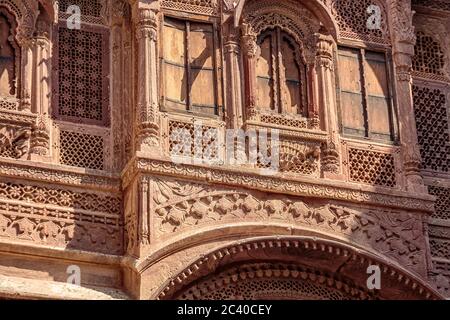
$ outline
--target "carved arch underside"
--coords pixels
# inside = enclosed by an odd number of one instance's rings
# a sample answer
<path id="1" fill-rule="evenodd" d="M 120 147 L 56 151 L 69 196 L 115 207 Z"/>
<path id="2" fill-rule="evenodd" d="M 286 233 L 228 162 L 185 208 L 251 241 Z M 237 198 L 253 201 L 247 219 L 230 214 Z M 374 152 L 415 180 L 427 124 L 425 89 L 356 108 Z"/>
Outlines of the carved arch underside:
<path id="1" fill-rule="evenodd" d="M 245 7 L 242 19 L 244 23 L 249 25 L 252 33 L 257 35 L 268 29 L 274 28 L 278 27 L 293 37 L 295 41 L 299 46 L 305 61 L 313 64 L 316 53 L 316 35 L 319 31 L 321 27 L 321 22 L 313 13 L 301 4 L 293 0 L 280 1 L 270 0 L 254 1 L 247 1 Z"/>
<path id="2" fill-rule="evenodd" d="M 197 300 L 220 299 L 255 299 L 326 300 L 389 299 L 442 299 L 441 295 L 423 280 L 392 261 L 357 248 L 331 240 L 304 236 L 270 236 L 237 241 L 213 250 L 202 256 L 160 287 L 157 299 L 182 299 Z M 368 290 L 367 285 L 367 268 L 371 265 L 379 266 L 381 273 L 381 290 Z"/>
<path id="3" fill-rule="evenodd" d="M 235 10 L 235 20 L 236 26 L 241 23 L 246 21 L 250 12 L 254 16 L 258 16 L 253 10 L 264 10 L 266 11 L 288 13 L 291 18 L 295 21 L 307 24 L 312 21 L 299 21 L 305 17 L 299 15 L 306 10 L 308 19 L 313 19 L 319 21 L 328 32 L 337 40 L 338 31 L 337 30 L 337 24 L 330 10 L 327 6 L 324 0 L 318 0 L 314 1 L 302 2 L 299 0 L 285 0 L 281 2 L 279 1 L 267 0 L 240 0 Z M 225 1 L 230 2 L 230 0 Z"/>

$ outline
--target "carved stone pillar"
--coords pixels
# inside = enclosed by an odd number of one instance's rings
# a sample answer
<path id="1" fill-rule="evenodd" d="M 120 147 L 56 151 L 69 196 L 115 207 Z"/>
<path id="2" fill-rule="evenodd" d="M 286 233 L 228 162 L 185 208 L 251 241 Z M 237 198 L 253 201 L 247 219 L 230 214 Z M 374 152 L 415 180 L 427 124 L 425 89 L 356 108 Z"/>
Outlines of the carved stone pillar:
<path id="1" fill-rule="evenodd" d="M 137 2 L 133 9 L 133 18 L 135 26 L 138 52 L 137 55 L 137 97 L 137 121 L 138 125 L 137 132 L 137 143 L 136 150 L 145 152 L 155 150 L 160 146 L 160 133 L 158 112 L 157 67 L 157 45 L 158 23 L 157 16 L 158 12 L 155 8 L 141 7 L 141 3 Z"/>
<path id="2" fill-rule="evenodd" d="M 239 61 L 240 48 L 238 40 L 237 29 L 235 29 L 231 21 L 228 25 L 229 31 L 224 44 L 224 50 L 226 66 L 226 84 L 227 118 L 229 122 L 228 125 L 229 128 L 238 129 L 242 127 L 243 123 L 242 94 L 241 87 L 242 87 L 241 78 L 242 71 Z"/>
<path id="3" fill-rule="evenodd" d="M 23 32 L 18 35 L 18 42 L 21 48 L 21 100 L 19 108 L 20 112 L 21 111 L 31 112 L 31 94 L 32 82 L 33 60 L 33 41 L 32 36 L 28 34 Z"/>
<path id="4" fill-rule="evenodd" d="M 404 160 L 404 167 L 406 179 L 406 188 L 410 191 L 420 193 L 428 191 L 424 185 L 420 170 L 421 159 L 417 136 L 417 132 L 414 114 L 412 91 L 412 78 L 411 74 L 412 66 L 412 58 L 414 54 L 414 47 L 416 39 L 412 22 L 413 13 L 411 10 L 411 3 L 407 0 L 389 0 L 390 10 L 391 32 L 391 36 L 393 40 L 393 52 L 395 69 L 396 73 L 397 101 L 399 117 L 399 130 L 403 156 Z"/>
<path id="5" fill-rule="evenodd" d="M 324 145 L 322 155 L 322 169 L 324 177 L 336 178 L 336 175 L 340 173 L 340 163 L 339 154 L 337 150 L 338 140 L 338 120 L 336 102 L 334 75 L 333 50 L 333 38 L 329 35 L 319 34 L 317 44 L 316 63 L 316 67 L 318 95 L 319 115 L 322 120 L 321 129 L 329 132 L 330 140 Z"/>
<path id="6" fill-rule="evenodd" d="M 112 113 L 113 151 L 115 155 L 113 162 L 113 167 L 118 173 L 122 170 L 125 164 L 125 148 L 130 146 L 130 141 L 125 142 L 125 137 L 129 135 L 124 132 L 128 132 L 130 125 L 130 114 L 129 105 L 124 102 L 130 97 L 124 94 L 124 88 L 129 85 L 132 79 L 125 79 L 125 64 L 129 62 L 124 60 L 124 43 L 130 33 L 130 14 L 128 5 L 125 1 L 119 0 L 111 1 L 111 7 L 108 11 L 109 17 L 111 24 L 112 64 L 111 68 L 112 84 Z"/>
<path id="7" fill-rule="evenodd" d="M 49 117 L 51 86 L 50 76 L 51 64 L 51 54 L 50 33 L 51 26 L 49 21 L 42 19 L 38 19 L 36 29 L 36 35 L 32 42 L 32 63 L 30 63 L 34 72 L 34 76 L 29 78 L 32 82 L 31 90 L 32 102 L 31 111 L 38 114 L 36 121 L 32 128 L 30 143 L 30 160 L 51 162 L 50 147 L 50 135 L 51 121 Z"/>
<path id="8" fill-rule="evenodd" d="M 247 72 L 245 74 L 245 86 L 246 90 L 245 99 L 245 104 L 246 110 L 245 114 L 247 120 L 255 116 L 256 112 L 256 66 L 257 42 L 257 37 L 248 24 L 242 24 L 242 51 L 244 58 L 244 66 Z"/>

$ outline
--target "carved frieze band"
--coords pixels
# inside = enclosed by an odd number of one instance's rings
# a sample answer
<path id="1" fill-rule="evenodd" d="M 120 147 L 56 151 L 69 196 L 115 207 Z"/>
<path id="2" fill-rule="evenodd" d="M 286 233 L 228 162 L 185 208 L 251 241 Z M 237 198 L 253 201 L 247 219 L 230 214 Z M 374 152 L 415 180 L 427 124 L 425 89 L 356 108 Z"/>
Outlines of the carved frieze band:
<path id="1" fill-rule="evenodd" d="M 121 197 L 116 195 L 110 195 L 82 192 L 10 182 L 0 182 L 0 239 L 5 239 L 22 242 L 30 242 L 38 244 L 100 252 L 110 254 L 122 254 L 123 230 L 121 207 Z"/>
<path id="2" fill-rule="evenodd" d="M 400 191 L 391 191 L 389 194 L 385 192 L 367 191 L 360 187 L 350 188 L 346 185 L 338 186 L 336 183 L 328 185 L 316 179 L 308 179 L 308 181 L 302 181 L 293 178 L 289 179 L 282 177 L 264 176 L 251 172 L 235 171 L 212 167 L 206 168 L 193 165 L 180 165 L 168 161 L 152 159 L 135 158 L 124 172 L 122 184 L 124 188 L 132 181 L 135 175 L 139 172 L 176 176 L 180 178 L 186 178 L 196 181 L 205 181 L 224 185 L 237 186 L 245 185 L 249 189 L 253 189 L 270 192 L 282 193 L 299 196 L 317 197 L 320 198 L 342 200 L 352 202 L 379 205 L 386 207 L 398 208 L 421 211 L 430 213 L 434 211 L 434 206 L 433 197 L 426 195 L 415 196 L 413 198 Z"/>
<path id="3" fill-rule="evenodd" d="M 308 202 L 300 198 L 281 195 L 274 195 L 241 189 L 232 189 L 213 187 L 206 185 L 167 179 L 155 179 L 152 183 L 154 209 L 150 214 L 154 215 L 152 230 L 157 239 L 180 231 L 197 229 L 203 226 L 239 222 L 257 222 L 286 223 L 293 226 L 310 227 L 325 233 L 331 233 L 377 250 L 419 273 L 423 273 L 425 240 L 422 225 L 422 218 L 415 214 L 389 210 L 359 210 L 347 208 L 340 205 Z"/>

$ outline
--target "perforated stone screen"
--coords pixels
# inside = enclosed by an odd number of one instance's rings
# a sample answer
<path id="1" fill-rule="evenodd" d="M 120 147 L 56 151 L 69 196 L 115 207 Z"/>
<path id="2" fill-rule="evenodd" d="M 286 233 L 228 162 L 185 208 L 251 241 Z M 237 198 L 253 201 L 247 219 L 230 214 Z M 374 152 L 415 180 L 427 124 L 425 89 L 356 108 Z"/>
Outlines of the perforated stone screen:
<path id="1" fill-rule="evenodd" d="M 415 54 L 413 60 L 413 67 L 414 71 L 443 76 L 444 58 L 444 54 L 442 49 L 440 45 L 433 37 L 422 32 L 417 32 L 417 38 L 415 48 Z"/>
<path id="2" fill-rule="evenodd" d="M 388 43 L 387 18 L 384 8 L 381 3 L 371 0 L 363 0 L 359 1 L 351 0 L 333 0 L 331 4 L 333 13 L 337 22 L 341 36 L 348 38 L 381 43 Z M 379 14 L 380 20 L 379 26 L 375 27 L 371 26 L 368 29 L 368 21 L 374 21 L 370 18 L 374 15 L 374 11 L 368 11 L 369 6 L 374 5 L 378 6 L 379 10 L 376 14 Z"/>
<path id="3" fill-rule="evenodd" d="M 99 0 L 60 0 L 59 3 L 59 11 L 62 13 L 66 13 L 69 6 L 74 5 L 78 6 L 81 10 L 81 14 L 84 15 L 95 17 L 100 17 L 102 8 L 101 1 Z"/>
<path id="4" fill-rule="evenodd" d="M 438 9 L 436 10 L 450 11 L 450 2 L 449 2 L 446 0 L 412 0 L 412 4 L 429 8 Z"/>
<path id="5" fill-rule="evenodd" d="M 104 144 L 103 137 L 99 136 L 68 131 L 60 131 L 60 162 L 67 165 L 92 169 L 103 170 L 104 166 Z"/>
<path id="6" fill-rule="evenodd" d="M 444 92 L 439 89 L 419 86 L 413 86 L 413 94 L 415 115 L 417 128 L 418 138 L 422 159 L 422 168 L 437 171 L 448 172 L 450 167 L 450 148 L 448 118 L 446 104 L 446 98 Z"/>
<path id="7" fill-rule="evenodd" d="M 430 194 L 431 194 L 437 197 L 435 208 L 436 209 L 432 216 L 433 218 L 442 219 L 450 219 L 450 188 L 441 187 L 433 186 L 429 186 L 428 189 Z"/>
<path id="8" fill-rule="evenodd" d="M 349 148 L 349 166 L 350 180 L 354 182 L 358 182 L 372 185 L 376 185 L 390 187 L 395 187 L 396 185 L 395 169 L 394 158 L 392 154 L 390 154 L 372 151 L 353 148 Z"/>
<path id="9" fill-rule="evenodd" d="M 80 123 L 96 124 L 105 126 L 109 125 L 109 82 L 108 78 L 109 68 L 109 35 L 103 28 L 84 27 L 80 30 L 71 30 L 60 24 L 56 38 L 55 61 L 58 67 L 54 73 L 55 80 L 54 85 L 55 94 L 54 99 L 54 118 Z"/>

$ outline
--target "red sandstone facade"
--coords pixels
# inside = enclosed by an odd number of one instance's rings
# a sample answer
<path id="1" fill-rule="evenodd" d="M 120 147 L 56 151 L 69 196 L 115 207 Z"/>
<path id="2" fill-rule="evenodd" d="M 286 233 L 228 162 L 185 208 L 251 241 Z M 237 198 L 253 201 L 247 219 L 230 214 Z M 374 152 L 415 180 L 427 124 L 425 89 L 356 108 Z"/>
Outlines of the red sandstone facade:
<path id="1" fill-rule="evenodd" d="M 450 296 L 450 37 L 450 1 L 441 0 L 367 0 L 0 0 L 0 297 L 26 298 L 241 299 L 441 299 Z M 265 130 L 279 130 L 279 169 L 274 175 L 263 174 L 264 163 L 240 164 L 220 161 L 227 158 L 226 129 L 254 130 L 258 135 Z M 199 160 L 189 164 L 173 161 L 180 147 L 194 156 L 198 150 L 220 160 L 212 164 Z M 381 269 L 381 290 L 370 290 L 366 284 L 368 267 L 375 265 Z M 79 267 L 81 286 L 68 283 L 70 265 Z M 81 28 L 73 28 L 69 6 L 80 7 Z M 239 150 L 248 153 L 248 145 Z"/>

